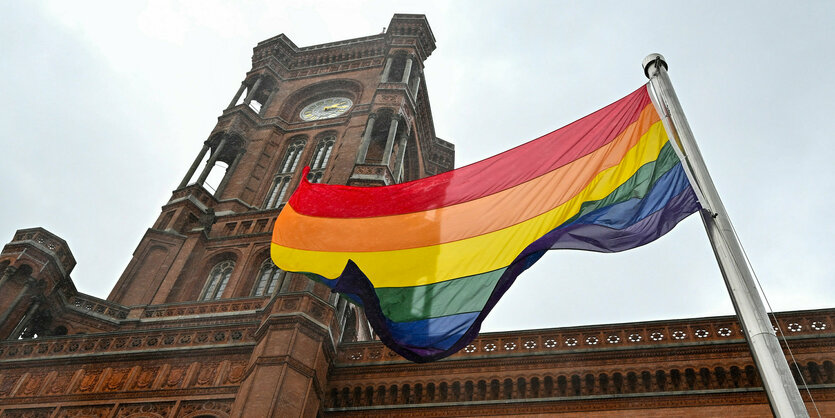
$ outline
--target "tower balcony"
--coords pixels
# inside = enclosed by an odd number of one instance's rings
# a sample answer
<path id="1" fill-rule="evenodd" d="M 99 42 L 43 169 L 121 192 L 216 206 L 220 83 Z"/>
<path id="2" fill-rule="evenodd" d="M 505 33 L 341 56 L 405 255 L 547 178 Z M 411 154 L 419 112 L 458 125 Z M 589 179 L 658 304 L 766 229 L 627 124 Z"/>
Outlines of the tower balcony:
<path id="1" fill-rule="evenodd" d="M 209 207 L 213 207 L 217 202 L 217 200 L 210 191 L 209 191 L 200 184 L 193 183 L 184 187 L 178 188 L 172 192 L 172 196 L 166 205 L 168 205 L 185 200 L 190 200 L 198 206 L 204 209 Z"/>
<path id="2" fill-rule="evenodd" d="M 364 187 L 383 186 L 394 184 L 395 180 L 390 168 L 386 165 L 374 164 L 355 164 L 347 185 Z"/>
<path id="3" fill-rule="evenodd" d="M 407 103 L 413 110 L 416 106 L 417 100 L 417 89 L 415 86 L 416 82 L 413 81 L 413 85 L 403 82 L 383 82 L 379 84 L 377 89 L 380 94 L 380 98 L 377 98 L 377 103 L 385 105 L 386 104 L 391 105 L 392 99 L 402 96 L 399 103 L 401 107 Z"/>

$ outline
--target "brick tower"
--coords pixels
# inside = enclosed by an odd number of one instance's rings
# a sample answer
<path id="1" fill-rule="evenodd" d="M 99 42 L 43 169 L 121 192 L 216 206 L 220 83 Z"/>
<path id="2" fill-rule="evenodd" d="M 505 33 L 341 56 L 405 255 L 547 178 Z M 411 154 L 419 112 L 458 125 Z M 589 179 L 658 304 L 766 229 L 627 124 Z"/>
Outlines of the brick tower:
<path id="1" fill-rule="evenodd" d="M 85 409 L 104 392 L 151 391 L 160 399 L 154 413 L 183 415 L 186 410 L 221 416 L 315 416 L 322 408 L 328 371 L 339 342 L 372 339 L 362 312 L 321 284 L 277 269 L 269 259 L 270 233 L 277 214 L 299 182 L 303 166 L 311 166 L 309 181 L 366 186 L 385 185 L 415 179 L 453 168 L 454 146 L 436 137 L 423 74 L 424 62 L 435 48 L 435 39 L 424 15 L 395 15 L 383 34 L 300 48 L 283 34 L 259 43 L 254 49 L 252 67 L 153 226 L 148 229 L 106 301 L 76 292 L 68 275 L 75 263 L 65 242 L 42 228 L 20 230 L 0 255 L 0 336 L 18 342 L 58 341 L 49 345 L 25 345 L 20 354 L 41 354 L 41 361 L 53 361 L 54 371 L 0 367 L 0 394 L 57 395 L 44 411 L 73 398 Z M 69 355 L 73 360 L 53 360 Z"/>
<path id="2" fill-rule="evenodd" d="M 0 253 L 0 417 L 149 417 L 486 416 L 767 416 L 771 411 L 737 319 L 728 316 L 503 332 L 481 334 L 462 350 L 439 362 L 412 364 L 373 339 L 361 310 L 306 277 L 279 271 L 269 260 L 270 227 L 308 164 L 312 182 L 374 186 L 410 180 L 452 169 L 454 147 L 435 136 L 422 68 L 436 44 L 426 20 L 422 15 L 395 15 L 384 34 L 301 48 L 282 34 L 255 46 L 252 66 L 179 184 L 143 238 L 107 300 L 77 292 L 70 277 L 75 261 L 66 242 L 42 228 L 19 229 Z M 781 313 L 773 321 L 791 341 L 793 371 L 809 406 L 813 395 L 821 415 L 835 417 L 835 308 Z M 631 301 L 589 301 L 589 310 L 602 302 L 629 308 Z"/>

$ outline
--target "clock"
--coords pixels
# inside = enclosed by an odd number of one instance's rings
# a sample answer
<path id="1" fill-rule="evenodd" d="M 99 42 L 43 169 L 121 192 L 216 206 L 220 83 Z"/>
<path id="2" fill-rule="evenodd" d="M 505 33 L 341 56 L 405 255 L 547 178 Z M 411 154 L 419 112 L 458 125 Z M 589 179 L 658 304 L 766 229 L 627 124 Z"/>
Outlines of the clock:
<path id="1" fill-rule="evenodd" d="M 298 116 L 304 121 L 311 121 L 331 118 L 339 116 L 347 112 L 352 107 L 353 103 L 351 99 L 343 97 L 332 97 L 316 101 L 304 107 Z"/>

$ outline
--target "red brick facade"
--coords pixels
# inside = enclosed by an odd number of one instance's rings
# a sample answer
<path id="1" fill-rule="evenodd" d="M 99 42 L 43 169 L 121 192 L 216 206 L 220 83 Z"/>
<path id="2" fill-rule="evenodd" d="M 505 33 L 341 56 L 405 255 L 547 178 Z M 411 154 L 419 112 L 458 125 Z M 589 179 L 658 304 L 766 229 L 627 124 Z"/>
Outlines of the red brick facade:
<path id="1" fill-rule="evenodd" d="M 251 68 L 186 175 L 140 243 L 106 301 L 79 293 L 69 277 L 76 262 L 65 241 L 41 228 L 19 230 L 0 256 L 0 417 L 151 417 L 366 416 L 379 415 L 440 416 L 589 414 L 604 416 L 718 415 L 759 416 L 770 412 L 737 322 L 729 317 L 484 334 L 464 350 L 443 361 L 419 365 L 406 362 L 374 340 L 360 310 L 307 277 L 275 271 L 268 260 L 271 226 L 306 164 L 312 167 L 311 181 L 372 186 L 411 180 L 452 169 L 455 147 L 436 137 L 422 68 L 436 42 L 425 18 L 420 15 L 395 15 L 384 34 L 301 48 L 281 34 L 255 46 Z M 787 312 L 777 316 L 779 325 L 788 335 L 799 369 L 797 380 L 805 382 L 823 415 L 835 415 L 835 310 Z"/>

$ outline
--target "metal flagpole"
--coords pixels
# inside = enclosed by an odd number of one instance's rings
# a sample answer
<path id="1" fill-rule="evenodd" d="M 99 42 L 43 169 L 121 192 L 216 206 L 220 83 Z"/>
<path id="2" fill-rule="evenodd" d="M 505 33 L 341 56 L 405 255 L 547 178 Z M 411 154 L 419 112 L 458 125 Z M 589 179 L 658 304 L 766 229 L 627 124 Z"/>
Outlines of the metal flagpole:
<path id="1" fill-rule="evenodd" d="M 741 245 L 700 153 L 689 125 L 667 74 L 667 64 L 661 54 L 651 54 L 642 61 L 644 71 L 654 91 L 653 102 L 660 115 L 670 138 L 678 143 L 684 156 L 685 169 L 690 171 L 690 178 L 696 182 L 693 186 L 701 191 L 700 202 L 703 208 L 700 213 L 738 317 L 758 369 L 774 415 L 780 417 L 805 417 L 809 416 L 755 284 L 754 273 L 746 258 Z"/>

